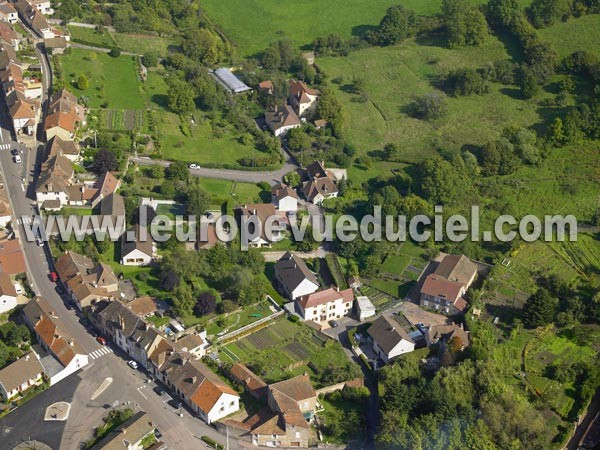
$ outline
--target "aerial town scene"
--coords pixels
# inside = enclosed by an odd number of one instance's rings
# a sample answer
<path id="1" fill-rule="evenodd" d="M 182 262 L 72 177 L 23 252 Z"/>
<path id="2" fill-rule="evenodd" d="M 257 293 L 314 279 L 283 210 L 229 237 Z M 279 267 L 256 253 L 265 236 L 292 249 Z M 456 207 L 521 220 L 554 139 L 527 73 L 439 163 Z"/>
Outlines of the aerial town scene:
<path id="1" fill-rule="evenodd" d="M 0 0 L 0 450 L 234 450 L 259 448 L 353 450 L 600 450 L 600 0 L 581 0 Z"/>

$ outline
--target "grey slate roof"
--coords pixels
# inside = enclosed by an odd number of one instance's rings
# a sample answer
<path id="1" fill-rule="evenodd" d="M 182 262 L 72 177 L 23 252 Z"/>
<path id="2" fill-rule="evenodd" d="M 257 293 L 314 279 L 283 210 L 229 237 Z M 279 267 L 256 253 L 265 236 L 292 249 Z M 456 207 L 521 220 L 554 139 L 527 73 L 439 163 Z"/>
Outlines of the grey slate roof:
<path id="1" fill-rule="evenodd" d="M 387 354 L 399 343 L 403 340 L 414 343 L 406 331 L 402 329 L 399 323 L 388 317 L 382 315 L 368 328 L 367 332 L 382 350 Z"/>
<path id="2" fill-rule="evenodd" d="M 319 285 L 318 281 L 314 273 L 310 271 L 303 260 L 296 255 L 289 252 L 287 252 L 275 263 L 275 272 L 290 293 L 302 283 L 306 278 L 318 287 Z"/>

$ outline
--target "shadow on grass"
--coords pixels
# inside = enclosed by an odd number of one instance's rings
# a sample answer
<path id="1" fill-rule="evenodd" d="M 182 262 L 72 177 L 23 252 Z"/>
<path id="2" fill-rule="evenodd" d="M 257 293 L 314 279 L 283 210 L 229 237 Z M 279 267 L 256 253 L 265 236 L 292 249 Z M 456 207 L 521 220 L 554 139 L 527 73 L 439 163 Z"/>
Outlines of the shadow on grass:
<path id="1" fill-rule="evenodd" d="M 355 37 L 357 37 L 364 38 L 367 34 L 367 33 L 376 31 L 379 28 L 377 27 L 378 26 L 365 24 L 366 25 L 359 25 L 352 27 L 351 35 Z"/>
<path id="2" fill-rule="evenodd" d="M 524 56 L 521 45 L 516 37 L 506 30 L 503 30 L 495 34 L 498 39 L 504 46 L 507 52 L 513 61 L 520 63 L 524 61 Z"/>
<path id="3" fill-rule="evenodd" d="M 499 92 L 513 99 L 518 100 L 525 100 L 525 99 L 522 94 L 520 89 L 516 88 L 512 88 L 504 87 L 506 88 L 501 88 Z"/>

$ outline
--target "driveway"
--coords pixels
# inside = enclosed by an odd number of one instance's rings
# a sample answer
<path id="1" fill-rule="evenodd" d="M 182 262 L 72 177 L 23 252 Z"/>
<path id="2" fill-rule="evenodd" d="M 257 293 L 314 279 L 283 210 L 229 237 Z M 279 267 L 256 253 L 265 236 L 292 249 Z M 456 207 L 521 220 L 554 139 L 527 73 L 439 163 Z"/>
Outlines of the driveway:
<path id="1" fill-rule="evenodd" d="M 448 319 L 445 315 L 438 314 L 424 310 L 414 303 L 404 302 L 403 304 L 393 309 L 394 312 L 399 312 L 403 313 L 407 320 L 413 325 L 418 323 L 422 323 L 426 326 L 439 325 L 443 325 L 448 323 Z"/>
<path id="2" fill-rule="evenodd" d="M 254 183 L 267 182 L 271 185 L 275 185 L 280 182 L 285 175 L 290 172 L 298 169 L 298 167 L 291 157 L 284 153 L 287 159 L 282 168 L 274 171 L 255 171 L 235 170 L 212 168 L 189 169 L 190 175 L 195 177 L 221 179 L 233 181 Z M 152 159 L 148 157 L 131 157 L 128 161 L 141 165 L 160 165 L 164 167 L 169 167 L 171 162 L 163 160 Z"/>

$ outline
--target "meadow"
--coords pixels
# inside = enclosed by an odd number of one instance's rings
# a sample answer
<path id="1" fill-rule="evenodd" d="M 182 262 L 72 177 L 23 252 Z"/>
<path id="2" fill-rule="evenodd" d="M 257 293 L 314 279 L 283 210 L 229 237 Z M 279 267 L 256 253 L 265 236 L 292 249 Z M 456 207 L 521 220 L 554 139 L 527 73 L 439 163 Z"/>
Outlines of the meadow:
<path id="1" fill-rule="evenodd" d="M 591 14 L 576 18 L 572 18 L 564 22 L 559 22 L 550 27 L 541 29 L 537 32 L 543 40 L 549 42 L 562 58 L 563 57 L 577 50 L 589 50 L 600 48 L 600 15 L 596 14 Z"/>
<path id="2" fill-rule="evenodd" d="M 459 149 L 466 144 L 479 145 L 499 136 L 502 129 L 508 125 L 530 126 L 540 121 L 537 105 L 520 99 L 516 88 L 493 84 L 489 93 L 484 96 L 448 97 L 448 115 L 434 121 L 426 121 L 410 117 L 408 111 L 415 97 L 434 91 L 433 84 L 445 73 L 453 69 L 464 67 L 481 67 L 498 60 L 511 58 L 505 45 L 493 36 L 486 44 L 477 48 L 446 49 L 435 42 L 431 43 L 411 41 L 392 47 L 374 47 L 352 52 L 346 57 L 318 58 L 317 63 L 333 82 L 345 116 L 344 137 L 363 153 L 380 150 L 389 142 L 400 142 L 403 161 L 411 163 L 433 154 L 436 146 L 441 144 L 449 150 Z M 365 101 L 353 91 L 353 82 L 357 79 L 363 80 Z"/>
<path id="3" fill-rule="evenodd" d="M 64 78 L 71 91 L 78 96 L 86 97 L 90 108 L 103 108 L 107 107 L 117 109 L 144 109 L 144 97 L 141 82 L 138 75 L 138 65 L 133 56 L 122 56 L 114 58 L 106 54 L 76 48 L 72 48 L 69 54 L 59 57 Z M 89 81 L 89 86 L 83 90 L 77 87 L 77 80 L 80 75 L 86 75 Z"/>
<path id="4" fill-rule="evenodd" d="M 287 0 L 205 0 L 202 5 L 211 20 L 221 27 L 237 49 L 238 55 L 243 57 L 254 56 L 260 53 L 271 43 L 281 39 L 290 39 L 297 47 L 308 48 L 315 38 L 333 33 L 348 38 L 361 35 L 379 23 L 388 7 L 401 4 L 421 15 L 433 15 L 441 11 L 441 0 L 331 0 L 327 1 L 313 0 L 306 0 L 302 2 Z M 486 2 L 481 0 L 473 0 L 473 4 L 481 4 Z M 518 2 L 525 5 L 528 0 Z"/>

